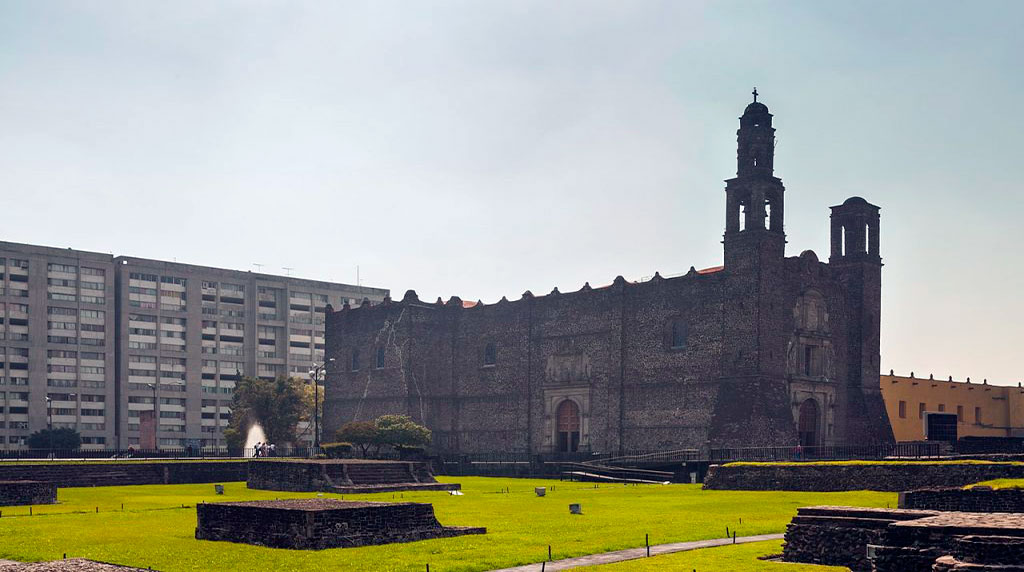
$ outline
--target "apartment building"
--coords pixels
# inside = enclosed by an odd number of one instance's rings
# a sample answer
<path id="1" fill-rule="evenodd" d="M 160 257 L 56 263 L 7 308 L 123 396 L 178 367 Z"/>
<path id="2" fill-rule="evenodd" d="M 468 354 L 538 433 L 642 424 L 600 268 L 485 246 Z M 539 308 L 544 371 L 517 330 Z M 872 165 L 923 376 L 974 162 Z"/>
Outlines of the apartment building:
<path id="1" fill-rule="evenodd" d="M 270 379 L 283 375 L 308 379 L 313 364 L 324 360 L 324 308 L 367 299 L 376 304 L 389 293 L 382 289 L 82 251 L 0 242 L 0 449 L 23 448 L 28 435 L 47 426 L 76 428 L 83 435 L 83 447 L 95 448 L 223 446 L 222 429 L 228 424 L 235 383 L 244 375 Z M 143 430 L 141 418 L 156 418 Z"/>
<path id="2" fill-rule="evenodd" d="M 115 446 L 116 390 L 114 379 L 115 353 L 114 339 L 115 319 L 113 257 L 109 254 L 0 242 L 0 449 L 22 448 L 30 433 L 48 427 L 73 427 L 81 432 L 84 447 L 102 448 Z"/>

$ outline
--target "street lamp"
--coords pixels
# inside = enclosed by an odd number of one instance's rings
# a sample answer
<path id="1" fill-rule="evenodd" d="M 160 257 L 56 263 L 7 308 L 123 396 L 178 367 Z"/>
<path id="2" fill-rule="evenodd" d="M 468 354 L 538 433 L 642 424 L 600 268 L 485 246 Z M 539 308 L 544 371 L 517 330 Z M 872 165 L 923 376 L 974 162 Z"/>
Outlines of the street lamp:
<path id="1" fill-rule="evenodd" d="M 318 400 L 319 388 L 318 380 L 320 373 L 325 371 L 327 364 L 335 361 L 335 358 L 328 358 L 325 362 L 318 365 L 314 364 L 314 369 L 309 371 L 314 387 L 314 451 L 318 452 L 320 448 L 319 410 Z"/>
<path id="2" fill-rule="evenodd" d="M 47 427 L 49 436 L 49 447 L 50 451 L 49 453 L 52 460 L 54 445 L 54 440 L 52 424 L 52 399 L 48 394 L 45 398 L 47 405 L 47 411 L 48 423 Z"/>

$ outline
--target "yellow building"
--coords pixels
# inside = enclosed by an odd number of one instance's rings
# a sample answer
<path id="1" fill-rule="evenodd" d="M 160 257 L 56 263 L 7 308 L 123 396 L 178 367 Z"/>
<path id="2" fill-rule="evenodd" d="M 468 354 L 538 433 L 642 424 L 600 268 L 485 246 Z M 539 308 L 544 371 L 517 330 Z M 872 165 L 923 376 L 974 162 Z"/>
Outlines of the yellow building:
<path id="1" fill-rule="evenodd" d="M 958 417 L 958 435 L 984 437 L 1024 437 L 1024 389 L 1020 386 L 1003 386 L 967 381 L 959 381 L 915 378 L 912 372 L 909 378 L 891 374 L 880 376 L 880 386 L 896 441 L 924 441 L 924 413 L 930 412 L 956 413 Z"/>

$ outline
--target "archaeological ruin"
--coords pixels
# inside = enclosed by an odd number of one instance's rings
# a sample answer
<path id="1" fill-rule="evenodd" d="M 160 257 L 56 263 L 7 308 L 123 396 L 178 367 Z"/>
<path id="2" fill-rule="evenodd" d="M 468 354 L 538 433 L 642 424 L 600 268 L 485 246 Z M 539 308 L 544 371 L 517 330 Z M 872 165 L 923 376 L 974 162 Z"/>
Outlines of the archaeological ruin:
<path id="1" fill-rule="evenodd" d="M 405 502 L 399 503 L 347 501 L 321 498 L 267 501 L 251 501 L 201 504 L 197 506 L 197 518 L 196 539 L 237 542 L 277 548 L 302 549 L 318 549 L 352 547 L 424 540 L 472 534 L 485 534 L 487 529 L 479 527 L 444 527 L 437 521 L 431 504 Z"/>

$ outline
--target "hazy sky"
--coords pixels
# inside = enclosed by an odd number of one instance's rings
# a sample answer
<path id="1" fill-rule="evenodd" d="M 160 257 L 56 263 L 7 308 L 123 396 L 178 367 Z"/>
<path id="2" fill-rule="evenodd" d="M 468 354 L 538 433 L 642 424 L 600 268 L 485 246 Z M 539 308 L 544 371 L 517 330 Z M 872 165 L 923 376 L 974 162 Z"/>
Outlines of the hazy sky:
<path id="1" fill-rule="evenodd" d="M 426 300 L 453 295 L 492 302 L 500 298 L 606 284 L 619 274 L 631 279 L 721 264 L 725 179 L 735 174 L 735 129 L 755 84 L 775 116 L 778 140 L 775 172 L 786 184 L 788 255 L 811 249 L 827 259 L 829 207 L 857 194 L 882 207 L 883 305 L 882 369 L 1010 383 L 1023 380 L 1024 258 L 1024 77 L 1023 2 L 437 2 L 51 2 L 0 0 L 0 187 L 4 217 L 0 239 L 244 269 L 261 262 L 264 271 L 354 283 L 358 264 L 364 284 L 390 288 L 396 297 L 412 287 Z"/>

